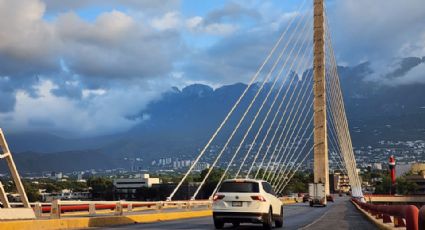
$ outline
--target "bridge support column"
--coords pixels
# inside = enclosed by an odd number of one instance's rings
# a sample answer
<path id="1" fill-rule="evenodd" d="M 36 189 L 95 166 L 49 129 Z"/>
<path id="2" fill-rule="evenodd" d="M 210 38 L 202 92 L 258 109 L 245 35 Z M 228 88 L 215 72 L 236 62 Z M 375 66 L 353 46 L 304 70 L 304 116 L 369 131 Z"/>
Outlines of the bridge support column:
<path id="1" fill-rule="evenodd" d="M 325 48 L 324 14 L 324 4 L 323 0 L 314 0 L 314 32 L 313 36 L 314 46 L 314 59 L 313 64 L 314 84 L 313 88 L 314 92 L 314 163 L 314 183 L 323 183 L 325 186 L 325 191 L 327 195 L 330 193 L 329 186 L 329 171 L 328 154 L 327 131 L 326 108 L 326 90 L 325 67 Z"/>

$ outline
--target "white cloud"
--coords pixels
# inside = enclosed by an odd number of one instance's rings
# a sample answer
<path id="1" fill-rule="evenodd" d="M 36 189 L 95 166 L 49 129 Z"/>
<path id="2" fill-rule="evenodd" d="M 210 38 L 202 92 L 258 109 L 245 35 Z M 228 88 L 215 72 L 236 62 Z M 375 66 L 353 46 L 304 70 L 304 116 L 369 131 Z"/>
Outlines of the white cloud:
<path id="1" fill-rule="evenodd" d="M 341 58 L 351 64 L 356 64 L 360 61 L 365 59 L 371 61 L 416 55 L 424 56 L 425 54 L 423 35 L 425 31 L 424 17 L 425 13 L 425 5 L 423 0 L 412 0 L 408 1 L 390 0 L 347 0 L 343 1 L 335 1 L 333 6 L 327 9 L 330 16 L 331 29 L 333 33 L 335 44 L 335 49 L 337 53 L 341 54 Z"/>
<path id="2" fill-rule="evenodd" d="M 391 80 L 388 84 L 395 85 L 400 85 L 419 84 L 425 84 L 425 62 L 422 62 L 422 63 L 416 66 L 410 70 L 404 75 Z"/>
<path id="3" fill-rule="evenodd" d="M 181 21 L 181 17 L 179 12 L 173 11 L 174 12 L 169 12 L 164 15 L 160 18 L 156 18 L 152 20 L 152 26 L 155 28 L 160 30 L 177 29 L 180 27 Z"/>
<path id="4" fill-rule="evenodd" d="M 0 75 L 19 75 L 50 74 L 63 70 L 65 65 L 68 71 L 88 77 L 106 77 L 135 78 L 158 77 L 171 71 L 174 57 L 180 54 L 182 50 L 180 34 L 158 31 L 150 26 L 146 18 L 135 20 L 128 14 L 115 10 L 101 13 L 92 21 L 85 20 L 72 11 L 60 14 L 52 21 L 43 20 L 46 5 L 39 0 L 17 0 L 15 1 L 0 1 L 0 14 L 2 15 L 0 35 Z M 163 29 L 175 26 L 172 22 L 177 13 L 165 14 L 163 21 L 155 23 Z"/>
<path id="5" fill-rule="evenodd" d="M 124 131 L 149 118 L 149 116 L 144 116 L 138 119 L 128 119 L 127 116 L 136 114 L 145 106 L 147 102 L 153 100 L 159 96 L 155 90 L 150 90 L 143 87 L 134 86 L 123 89 L 112 89 L 108 91 L 102 89 L 86 91 L 83 92 L 83 99 L 80 101 L 53 95 L 51 91 L 58 87 L 54 83 L 48 80 L 43 80 L 35 87 L 40 97 L 35 98 L 30 96 L 24 91 L 18 91 L 16 97 L 17 100 L 14 112 L 0 113 L 0 120 L 9 120 L 2 125 L 7 129 L 12 129 L 15 131 L 52 131 L 63 135 L 67 134 L 74 135 L 84 135 L 88 136 L 92 135 L 107 134 L 113 132 Z"/>
<path id="6" fill-rule="evenodd" d="M 83 89 L 82 91 L 82 95 L 83 99 L 84 99 L 95 96 L 101 96 L 107 93 L 107 90 L 103 89 Z"/>
<path id="7" fill-rule="evenodd" d="M 193 30 L 194 30 L 198 27 L 201 26 L 202 22 L 203 22 L 203 18 L 199 16 L 195 16 L 195 17 L 190 18 L 186 20 L 186 24 L 188 28 L 188 29 Z"/>
<path id="8" fill-rule="evenodd" d="M 238 28 L 238 26 L 236 25 L 230 24 L 216 23 L 215 23 L 207 25 L 204 29 L 204 31 L 209 34 L 218 35 L 229 35 L 235 32 Z"/>
<path id="9" fill-rule="evenodd" d="M 204 19 L 199 16 L 195 16 L 197 17 L 193 17 L 186 20 L 186 25 L 189 31 L 195 33 L 212 35 L 221 36 L 226 36 L 231 34 L 238 30 L 239 27 L 235 24 L 227 23 L 206 23 Z"/>
<path id="10" fill-rule="evenodd" d="M 142 121 L 125 118 L 138 113 L 150 101 L 159 98 L 160 94 L 172 86 L 182 87 L 192 83 L 207 83 L 216 86 L 249 80 L 281 32 L 292 18 L 305 13 L 305 9 L 298 12 L 293 8 L 283 9 L 268 1 L 233 1 L 200 16 L 188 17 L 180 12 L 179 1 L 118 0 L 68 1 L 44 0 L 24 0 L 0 1 L 0 68 L 0 95 L 8 100 L 0 101 L 0 120 L 10 127 L 25 129 L 36 128 L 36 124 L 45 124 L 46 128 L 75 132 L 76 127 L 82 127 L 87 134 L 104 133 L 126 129 Z M 368 60 L 381 63 L 388 63 L 388 59 L 410 55 L 425 56 L 425 25 L 422 20 L 425 13 L 425 5 L 422 0 L 412 0 L 408 2 L 393 0 L 347 0 L 334 2 L 328 9 L 337 55 L 348 64 L 356 64 L 360 61 Z M 422 75 L 424 69 L 423 64 L 414 68 L 403 77 L 392 79 L 401 84 L 424 82 Z M 87 21 L 78 15 L 78 10 L 97 6 L 118 10 L 108 10 Z M 399 66 L 380 64 L 374 68 L 379 76 L 389 73 Z M 46 12 L 56 16 L 46 20 Z M 10 111 L 15 101 L 15 94 L 17 102 L 15 110 Z M 31 92 L 34 82 L 37 92 Z"/>

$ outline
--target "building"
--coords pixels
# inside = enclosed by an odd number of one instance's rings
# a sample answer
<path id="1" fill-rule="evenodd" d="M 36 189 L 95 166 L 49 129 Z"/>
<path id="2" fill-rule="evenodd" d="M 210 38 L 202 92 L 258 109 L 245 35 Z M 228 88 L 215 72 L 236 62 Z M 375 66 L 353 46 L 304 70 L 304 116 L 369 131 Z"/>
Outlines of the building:
<path id="1" fill-rule="evenodd" d="M 64 189 L 59 192 L 47 193 L 45 189 L 40 189 L 39 192 L 41 199 L 42 202 L 51 202 L 58 199 L 61 200 L 91 200 L 92 197 L 90 192 L 88 191 L 73 191 L 69 189 Z"/>
<path id="2" fill-rule="evenodd" d="M 114 195 L 115 199 L 120 200 L 131 200 L 136 198 L 136 194 L 138 189 L 145 187 L 149 188 L 153 186 L 152 185 L 160 183 L 159 178 L 150 178 L 149 174 L 139 174 L 132 178 L 118 178 L 113 180 L 114 191 Z"/>
<path id="3" fill-rule="evenodd" d="M 412 182 L 417 184 L 418 188 L 415 194 L 421 195 L 425 195 L 425 163 L 414 163 L 416 164 L 412 164 L 411 171 L 411 175 L 409 175 L 405 177 L 407 181 Z"/>
<path id="4" fill-rule="evenodd" d="M 382 164 L 383 163 L 373 163 L 372 165 L 372 169 L 375 170 L 382 170 L 383 169 Z"/>
<path id="5" fill-rule="evenodd" d="M 423 171 L 425 171 L 425 163 L 415 163 L 411 165 L 411 173 L 414 174 L 419 174 Z"/>
<path id="6" fill-rule="evenodd" d="M 345 193 L 349 191 L 350 189 L 349 178 L 347 175 L 337 172 L 335 172 L 333 176 L 333 178 L 334 184 L 333 182 L 334 187 L 334 191 L 337 192 L 341 192 Z"/>
<path id="7" fill-rule="evenodd" d="M 413 164 L 407 163 L 398 163 L 400 164 L 396 164 L 396 168 L 395 169 L 396 173 L 396 177 L 400 177 L 406 174 L 410 171 L 411 171 L 412 165 Z"/>
<path id="8" fill-rule="evenodd" d="M 50 179 L 54 180 L 58 180 L 58 181 L 62 180 L 63 176 L 63 173 L 61 172 L 51 172 L 51 174 L 49 176 Z"/>

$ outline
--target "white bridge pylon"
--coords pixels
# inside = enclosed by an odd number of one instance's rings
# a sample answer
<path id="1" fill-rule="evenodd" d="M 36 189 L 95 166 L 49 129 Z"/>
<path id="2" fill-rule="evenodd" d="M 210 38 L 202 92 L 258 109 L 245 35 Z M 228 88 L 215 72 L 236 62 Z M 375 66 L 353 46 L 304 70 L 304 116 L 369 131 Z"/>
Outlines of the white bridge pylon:
<path id="1" fill-rule="evenodd" d="M 245 89 L 230 109 L 216 130 L 196 157 L 194 161 L 167 200 L 172 200 L 178 192 L 198 163 L 205 162 L 211 165 L 206 174 L 192 195 L 192 199 L 196 199 L 214 169 L 220 168 L 222 172 L 221 177 L 209 195 L 214 195 L 222 181 L 227 178 L 248 178 L 263 179 L 269 181 L 279 195 L 283 195 L 295 174 L 301 169 L 306 167 L 307 163 L 313 158 L 313 151 L 318 145 L 313 143 L 318 137 L 313 124 L 323 124 L 322 130 L 326 133 L 322 137 L 324 157 L 320 162 L 320 167 L 327 170 L 322 172 L 321 177 L 328 177 L 328 151 L 334 165 L 342 172 L 348 175 L 353 196 L 363 197 L 350 135 L 338 73 L 337 65 L 333 49 L 325 7 L 322 0 L 304 0 L 297 9 L 298 14 L 292 17 L 260 66 L 247 85 Z M 321 9 L 322 32 L 318 35 L 324 39 L 320 45 L 323 49 L 320 68 L 323 74 L 321 91 L 317 89 L 318 79 L 312 75 L 317 72 L 317 61 L 312 61 L 319 49 L 317 46 L 313 53 L 313 46 L 318 43 L 319 38 L 314 39 L 313 28 L 317 28 L 317 20 L 313 23 L 318 11 L 314 14 L 313 6 L 319 7 L 322 2 Z M 316 123 L 318 110 L 322 115 L 323 122 Z M 313 106 L 321 95 L 321 107 Z M 210 150 L 215 145 L 214 151 Z"/>

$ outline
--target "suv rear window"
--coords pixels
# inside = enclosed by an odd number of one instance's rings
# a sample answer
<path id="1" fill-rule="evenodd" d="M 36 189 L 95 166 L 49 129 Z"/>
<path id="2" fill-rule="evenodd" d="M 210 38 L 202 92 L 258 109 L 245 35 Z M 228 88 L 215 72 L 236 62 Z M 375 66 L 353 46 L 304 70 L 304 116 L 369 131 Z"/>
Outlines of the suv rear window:
<path id="1" fill-rule="evenodd" d="M 228 192 L 233 193 L 231 192 L 248 193 L 258 193 L 259 191 L 259 184 L 255 182 L 224 182 L 221 186 L 219 190 L 219 192 Z"/>

